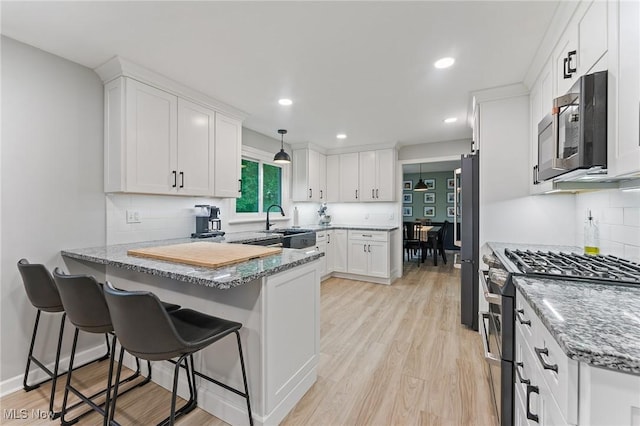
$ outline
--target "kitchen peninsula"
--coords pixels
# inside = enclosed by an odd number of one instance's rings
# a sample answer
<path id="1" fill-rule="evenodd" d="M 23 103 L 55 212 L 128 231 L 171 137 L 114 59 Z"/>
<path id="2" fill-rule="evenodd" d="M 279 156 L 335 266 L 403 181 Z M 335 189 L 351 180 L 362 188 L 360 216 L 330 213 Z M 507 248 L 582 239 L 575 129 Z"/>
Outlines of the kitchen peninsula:
<path id="1" fill-rule="evenodd" d="M 314 250 L 297 250 L 283 249 L 280 253 L 214 269 L 131 256 L 127 255 L 127 250 L 190 243 L 192 239 L 175 239 L 83 249 L 63 250 L 62 254 L 71 274 L 77 267 L 79 262 L 106 269 L 106 278 L 116 286 L 129 290 L 152 291 L 164 300 L 206 313 L 242 323 L 244 328 L 240 331 L 246 363 L 254 422 L 258 424 L 278 424 L 316 381 L 319 357 L 320 321 L 320 275 L 318 271 L 319 260 L 324 254 Z M 196 369 L 222 382 L 238 388 L 242 388 L 242 380 L 235 342 L 231 339 L 224 339 L 196 355 Z M 203 381 L 199 385 L 199 406 L 230 424 L 244 424 L 248 422 L 244 398 Z M 171 366 L 164 363 L 154 363 L 153 380 L 166 388 L 170 389 L 172 377 Z M 226 237 L 225 242 L 247 242 L 266 238 L 264 233 L 243 233 Z M 180 381 L 181 395 L 187 394 L 186 381 Z M 213 245 L 222 239 L 207 239 Z"/>

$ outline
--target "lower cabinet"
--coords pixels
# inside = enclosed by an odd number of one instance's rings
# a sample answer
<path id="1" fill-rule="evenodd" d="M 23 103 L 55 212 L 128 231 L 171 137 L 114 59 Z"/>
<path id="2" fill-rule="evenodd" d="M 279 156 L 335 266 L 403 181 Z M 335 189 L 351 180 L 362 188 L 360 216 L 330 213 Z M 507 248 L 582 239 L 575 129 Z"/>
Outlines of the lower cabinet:
<path id="1" fill-rule="evenodd" d="M 348 258 L 347 251 L 347 230 L 339 229 L 327 231 L 327 249 L 325 254 L 328 272 L 347 272 L 347 262 Z"/>
<path id="2" fill-rule="evenodd" d="M 515 328 L 516 342 L 515 371 L 514 425 L 603 425 L 640 426 L 640 376 L 591 366 L 568 358 L 519 291 L 516 295 L 517 318 Z"/>
<path id="3" fill-rule="evenodd" d="M 390 257 L 388 237 L 389 232 L 371 231 L 350 231 L 348 235 L 348 273 L 384 278 L 389 278 L 390 274 Z"/>
<path id="4" fill-rule="evenodd" d="M 325 253 L 325 256 L 321 257 L 319 261 L 319 265 L 320 277 L 323 277 L 332 271 L 328 266 L 328 254 L 327 245 L 328 235 L 331 231 L 316 232 L 316 250 L 322 253 Z"/>

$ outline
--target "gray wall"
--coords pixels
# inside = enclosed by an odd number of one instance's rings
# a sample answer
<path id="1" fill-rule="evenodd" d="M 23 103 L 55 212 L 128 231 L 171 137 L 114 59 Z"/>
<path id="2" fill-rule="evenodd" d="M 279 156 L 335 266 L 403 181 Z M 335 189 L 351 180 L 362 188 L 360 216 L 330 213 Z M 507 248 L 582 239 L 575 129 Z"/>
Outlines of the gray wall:
<path id="1" fill-rule="evenodd" d="M 447 172 L 428 172 L 422 173 L 423 180 L 430 179 L 435 179 L 435 189 L 424 192 L 416 192 L 412 190 L 405 190 L 403 184 L 403 194 L 402 207 L 412 207 L 412 217 L 403 216 L 403 221 L 412 221 L 417 218 L 424 218 L 424 207 L 435 207 L 435 217 L 428 217 L 434 222 L 443 222 L 447 220 L 452 223 L 453 218 L 447 216 L 447 207 L 453 207 L 453 203 L 447 203 L 447 193 L 453 193 L 453 189 L 447 189 L 447 179 L 453 179 L 454 171 Z M 420 177 L 419 173 L 413 174 L 403 174 L 403 182 L 411 180 L 414 187 Z M 435 203 L 424 203 L 425 194 L 435 194 Z M 412 199 L 411 203 L 404 203 L 404 195 L 410 195 Z"/>
<path id="2" fill-rule="evenodd" d="M 279 135 L 274 130 L 274 137 L 268 136 L 247 128 L 243 128 L 242 145 L 248 146 L 268 152 L 273 152 L 274 156 L 280 149 L 280 140 L 275 137 Z M 284 147 L 285 151 L 291 155 L 292 153 L 291 147 L 285 142 Z"/>
<path id="3" fill-rule="evenodd" d="M 24 370 L 29 341 L 36 311 L 28 301 L 15 263 L 23 257 L 34 263 L 45 263 L 50 269 L 59 266 L 66 269 L 60 254 L 62 248 L 99 246 L 105 243 L 105 197 L 103 191 L 103 87 L 99 78 L 92 70 L 2 36 L 2 145 L 1 168 L 1 249 L 2 253 L 0 293 L 1 311 L 0 352 L 2 393 L 16 384 L 8 379 L 20 376 Z M 36 353 L 48 361 L 53 361 L 60 315 L 44 314 L 40 324 L 43 338 L 38 341 Z M 80 340 L 84 347 L 95 346 L 96 340 L 90 337 Z M 70 347 L 71 327 L 67 325 L 66 352 Z"/>

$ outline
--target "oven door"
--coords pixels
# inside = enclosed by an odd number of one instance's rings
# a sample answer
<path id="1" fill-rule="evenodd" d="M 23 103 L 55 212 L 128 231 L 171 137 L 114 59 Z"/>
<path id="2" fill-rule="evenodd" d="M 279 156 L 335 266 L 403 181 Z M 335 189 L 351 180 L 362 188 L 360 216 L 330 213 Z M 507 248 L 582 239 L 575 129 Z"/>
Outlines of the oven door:
<path id="1" fill-rule="evenodd" d="M 502 424 L 501 420 L 502 406 L 502 363 L 500 351 L 500 341 L 501 323 L 498 315 L 492 312 L 479 312 L 479 318 L 480 328 L 484 350 L 485 359 L 489 367 L 490 389 L 493 403 L 493 407 L 500 424 Z"/>

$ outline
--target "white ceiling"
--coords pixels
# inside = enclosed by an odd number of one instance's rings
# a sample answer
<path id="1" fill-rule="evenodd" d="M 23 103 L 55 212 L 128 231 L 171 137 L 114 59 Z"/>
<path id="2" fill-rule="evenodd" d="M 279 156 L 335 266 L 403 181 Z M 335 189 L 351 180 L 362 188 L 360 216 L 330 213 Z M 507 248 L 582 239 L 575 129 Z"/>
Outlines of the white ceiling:
<path id="1" fill-rule="evenodd" d="M 244 126 L 278 139 L 277 128 L 288 128 L 287 143 L 311 142 L 328 148 L 391 143 L 411 144 L 471 138 L 467 117 L 471 91 L 521 82 L 550 22 L 558 1 L 345 2 L 204 2 L 2 2 L 2 34 L 94 69 L 117 54 L 249 113 Z M 455 65 L 446 71 L 433 68 L 434 61 L 444 56 L 456 57 Z M 277 105 L 280 97 L 292 98 L 294 104 L 288 108 Z M 459 121 L 447 126 L 441 120 L 454 115 Z M 349 135 L 343 142 L 336 139 L 337 132 Z"/>

